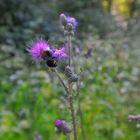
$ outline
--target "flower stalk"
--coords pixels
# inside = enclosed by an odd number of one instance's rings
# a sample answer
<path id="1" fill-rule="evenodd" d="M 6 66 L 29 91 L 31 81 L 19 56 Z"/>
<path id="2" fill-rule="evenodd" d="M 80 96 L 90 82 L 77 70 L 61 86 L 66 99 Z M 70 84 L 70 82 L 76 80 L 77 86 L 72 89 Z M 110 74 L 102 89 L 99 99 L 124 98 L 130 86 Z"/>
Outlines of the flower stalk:
<path id="1" fill-rule="evenodd" d="M 72 94 L 71 90 L 72 92 L 71 88 L 71 84 L 69 82 L 69 91 L 68 89 L 64 82 L 63 81 L 57 70 L 58 69 L 53 69 L 56 75 L 61 83 L 65 90 L 68 95 L 68 98 L 70 109 L 72 120 L 74 135 L 74 140 L 77 140 L 76 124 L 76 120 L 74 111 L 73 102 L 73 98 Z"/>
<path id="2" fill-rule="evenodd" d="M 67 94 L 69 95 L 69 91 L 67 87 L 59 74 L 56 68 L 53 69 L 60 82 L 64 88 Z"/>
<path id="3" fill-rule="evenodd" d="M 86 140 L 86 138 L 84 126 L 84 122 L 83 119 L 84 121 L 83 117 L 83 113 L 81 107 L 80 94 L 80 78 L 79 78 L 76 83 L 76 88 L 77 86 L 76 90 L 76 94 L 75 98 L 77 99 L 78 107 L 78 112 L 80 124 L 81 134 L 83 140 Z M 76 65 L 78 64 L 74 63 L 74 67 L 76 67 Z"/>
<path id="4" fill-rule="evenodd" d="M 66 134 L 67 140 L 71 140 L 70 135 L 68 134 Z"/>
<path id="5" fill-rule="evenodd" d="M 67 36 L 68 49 L 69 59 L 68 60 L 68 64 L 71 68 L 72 62 L 72 57 L 71 48 L 72 50 L 71 45 L 72 47 L 71 42 L 71 35 L 69 33 Z"/>
<path id="6" fill-rule="evenodd" d="M 59 133 L 63 133 L 66 137 L 69 140 L 71 140 L 70 133 L 73 132 L 73 140 L 77 140 L 77 135 L 76 116 L 74 104 L 73 84 L 74 82 L 78 82 L 79 76 L 73 72 L 72 67 L 72 35 L 74 34 L 74 30 L 77 26 L 77 20 L 74 18 L 66 15 L 62 13 L 60 16 L 60 21 L 62 25 L 64 30 L 64 34 L 66 35 L 66 40 L 67 42 L 68 56 L 65 52 L 66 48 L 64 47 L 57 49 L 59 48 L 55 48 L 48 43 L 48 41 L 44 41 L 43 39 L 39 39 L 36 41 L 32 43 L 30 48 L 27 48 L 27 50 L 32 57 L 33 62 L 37 60 L 44 63 L 45 64 L 51 69 L 51 71 L 55 73 L 63 87 L 68 97 L 68 101 L 67 99 L 69 106 L 71 115 L 73 128 L 69 127 L 66 122 L 60 119 L 55 120 L 54 124 L 56 129 L 56 132 Z M 57 70 L 58 62 L 62 59 L 66 59 L 64 58 L 68 58 L 68 66 L 64 67 L 66 68 L 65 75 L 67 78 L 67 83 L 64 82 L 59 73 Z M 79 112 L 81 116 L 81 126 L 83 137 L 84 137 L 83 121 L 82 116 L 80 101 L 79 94 L 78 97 L 78 104 Z M 79 93 L 79 88 L 78 90 L 78 95 Z"/>
<path id="7" fill-rule="evenodd" d="M 83 114 L 81 108 L 81 103 L 79 95 L 79 85 L 77 80 L 77 93 L 78 107 L 78 112 L 80 120 L 81 136 L 82 135 L 83 140 L 86 140 L 84 127 L 83 118 Z"/>
<path id="8" fill-rule="evenodd" d="M 71 114 L 73 127 L 74 135 L 74 140 L 77 140 L 77 136 L 76 123 L 76 117 L 73 104 L 73 100 L 72 89 L 72 83 L 69 82 L 68 84 L 69 86 L 69 97 L 68 95 L 69 99 L 69 102 Z M 72 64 L 72 53 L 71 52 L 72 48 L 71 41 L 71 37 L 70 32 L 67 36 L 68 51 L 69 59 L 69 64 L 68 62 L 69 66 L 70 68 Z"/>

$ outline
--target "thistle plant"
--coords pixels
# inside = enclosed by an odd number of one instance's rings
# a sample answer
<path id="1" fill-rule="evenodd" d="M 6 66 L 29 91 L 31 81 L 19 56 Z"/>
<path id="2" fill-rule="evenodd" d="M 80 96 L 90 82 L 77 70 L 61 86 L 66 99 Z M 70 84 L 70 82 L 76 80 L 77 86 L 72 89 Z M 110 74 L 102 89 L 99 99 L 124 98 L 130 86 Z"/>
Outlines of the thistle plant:
<path id="1" fill-rule="evenodd" d="M 60 22 L 63 29 L 66 42 L 67 42 L 65 47 L 61 47 L 60 49 L 52 47 L 48 42 L 49 41 L 44 41 L 43 39 L 39 39 L 36 41 L 32 43 L 31 47 L 26 50 L 31 54 L 33 62 L 37 60 L 43 62 L 43 64 L 46 64 L 53 73 L 55 73 L 58 78 L 58 79 L 63 87 L 65 92 L 67 96 L 68 109 L 70 110 L 70 114 L 72 119 L 72 127 L 68 125 L 66 121 L 60 119 L 56 119 L 54 122 L 54 126 L 56 130 L 57 133 L 61 133 L 65 135 L 68 140 L 78 140 L 77 125 L 77 118 L 76 114 L 77 108 L 75 108 L 74 104 L 76 104 L 76 101 L 74 100 L 75 94 L 73 91 L 73 86 L 74 84 L 77 85 L 77 94 L 76 94 L 78 98 L 76 98 L 78 101 L 78 109 L 80 117 L 81 131 L 83 135 L 82 136 L 84 140 L 85 140 L 84 130 L 83 125 L 83 121 L 81 108 L 79 95 L 80 90 L 79 89 L 79 82 L 80 76 L 74 72 L 72 50 L 72 38 L 74 35 L 74 31 L 75 31 L 78 24 L 76 19 L 72 17 L 66 15 L 62 13 L 61 15 L 60 13 Z M 66 75 L 65 76 L 65 79 L 62 78 L 59 71 L 57 69 L 59 63 L 57 62 L 61 60 L 61 59 L 65 59 L 67 60 L 67 64 L 65 66 L 65 70 L 62 74 Z M 70 134 L 71 133 L 73 133 L 73 138 L 71 139 Z"/>
<path id="2" fill-rule="evenodd" d="M 128 115 L 128 120 L 129 122 L 136 121 L 138 122 L 136 126 L 136 128 L 140 129 L 140 114 L 136 115 Z"/>

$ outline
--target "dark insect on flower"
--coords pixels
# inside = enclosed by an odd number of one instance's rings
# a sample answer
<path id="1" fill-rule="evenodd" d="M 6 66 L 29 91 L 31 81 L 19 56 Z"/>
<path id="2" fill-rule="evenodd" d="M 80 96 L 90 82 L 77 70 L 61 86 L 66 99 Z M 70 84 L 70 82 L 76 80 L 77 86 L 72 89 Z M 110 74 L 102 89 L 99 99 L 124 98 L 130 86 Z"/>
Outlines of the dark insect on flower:
<path id="1" fill-rule="evenodd" d="M 53 48 L 49 45 L 47 41 L 42 41 L 44 40 L 40 39 L 37 41 L 32 43 L 32 44 L 31 48 L 28 48 L 27 51 L 29 52 L 32 57 L 32 58 L 34 62 L 37 58 L 40 61 L 46 62 L 46 64 L 50 67 L 55 67 L 57 66 L 57 62 L 62 59 L 67 58 L 68 58 L 67 54 L 65 52 L 65 48 L 63 47 L 59 49 Z"/>
<path id="2" fill-rule="evenodd" d="M 42 55 L 43 60 L 47 60 L 46 61 L 50 58 L 52 57 L 53 51 L 51 49 L 47 49 L 46 51 L 45 49 Z"/>
<path id="3" fill-rule="evenodd" d="M 51 50 L 46 50 L 45 53 L 48 57 L 52 57 L 53 51 Z"/>
<path id="4" fill-rule="evenodd" d="M 57 65 L 57 61 L 55 59 L 51 58 L 49 58 L 46 62 L 46 63 L 48 66 L 49 67 L 56 67 Z"/>

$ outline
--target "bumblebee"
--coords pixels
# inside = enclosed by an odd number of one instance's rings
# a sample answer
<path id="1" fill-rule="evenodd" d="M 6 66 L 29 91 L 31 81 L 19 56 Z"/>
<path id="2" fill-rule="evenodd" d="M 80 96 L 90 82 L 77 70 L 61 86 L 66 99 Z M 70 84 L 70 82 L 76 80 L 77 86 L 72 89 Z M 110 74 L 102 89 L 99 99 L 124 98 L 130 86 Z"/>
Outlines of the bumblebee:
<path id="1" fill-rule="evenodd" d="M 42 57 L 44 60 L 48 60 L 47 59 L 52 57 L 53 51 L 51 50 L 45 50 L 43 53 Z"/>
<path id="2" fill-rule="evenodd" d="M 45 60 L 47 65 L 49 66 L 47 67 L 56 67 L 57 66 L 57 62 L 55 57 L 53 55 L 53 50 L 46 50 L 44 51 L 42 56 L 44 60 Z"/>
<path id="3" fill-rule="evenodd" d="M 46 62 L 46 63 L 48 66 L 49 67 L 56 67 L 57 65 L 57 60 L 56 62 L 55 58 L 49 58 Z"/>

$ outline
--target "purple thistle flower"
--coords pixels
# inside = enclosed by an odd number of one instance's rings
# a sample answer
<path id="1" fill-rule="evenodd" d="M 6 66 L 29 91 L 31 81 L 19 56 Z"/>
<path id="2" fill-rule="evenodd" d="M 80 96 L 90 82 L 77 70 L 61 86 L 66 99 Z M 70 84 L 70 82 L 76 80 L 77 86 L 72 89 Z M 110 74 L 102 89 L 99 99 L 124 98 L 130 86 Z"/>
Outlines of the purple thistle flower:
<path id="1" fill-rule="evenodd" d="M 48 66 L 49 67 L 55 67 L 57 66 L 57 62 L 62 59 L 65 58 L 69 57 L 68 56 L 65 52 L 65 48 L 63 47 L 60 49 L 55 49 L 50 46 L 47 41 L 42 41 L 44 40 L 40 39 L 37 41 L 32 43 L 32 47 L 27 49 L 27 51 L 31 54 L 33 61 L 37 59 L 41 61 L 44 60 Z"/>
<path id="2" fill-rule="evenodd" d="M 79 47 L 76 47 L 75 50 L 75 54 L 78 54 L 76 55 L 80 54 L 81 51 Z"/>
<path id="3" fill-rule="evenodd" d="M 60 16 L 60 20 L 63 26 L 65 26 L 70 23 L 71 25 L 72 23 L 73 28 L 77 28 L 76 27 L 78 24 L 77 20 L 73 17 L 69 16 L 67 16 L 63 13 L 61 13 Z"/>
<path id="4" fill-rule="evenodd" d="M 128 115 L 128 121 L 130 122 L 134 120 L 140 120 L 140 115 Z"/>
<path id="5" fill-rule="evenodd" d="M 72 24 L 74 28 L 76 28 L 78 24 L 77 20 L 73 17 L 67 16 L 66 15 L 66 19 L 67 23 L 68 23 Z"/>
<path id="6" fill-rule="evenodd" d="M 73 130 L 73 128 L 69 127 L 66 122 L 63 121 L 59 119 L 56 119 L 54 122 L 54 123 L 56 130 L 57 133 L 63 133 L 65 136 L 67 133 L 71 133 Z"/>
<path id="7" fill-rule="evenodd" d="M 61 127 L 62 125 L 62 120 L 58 119 L 57 118 L 54 122 L 54 125 L 57 127 Z"/>
<path id="8" fill-rule="evenodd" d="M 57 61 L 64 58 L 67 58 L 68 56 L 65 52 L 65 48 L 63 47 L 60 49 L 54 49 L 54 51 L 52 55 L 52 58 L 53 56 L 56 60 Z"/>
<path id="9" fill-rule="evenodd" d="M 43 55 L 45 50 L 50 50 L 50 46 L 49 46 L 48 42 L 44 41 L 41 39 L 40 39 L 37 41 L 32 43 L 31 48 L 28 48 L 27 51 L 31 54 L 33 61 L 37 59 L 42 60 L 43 60 Z"/>

